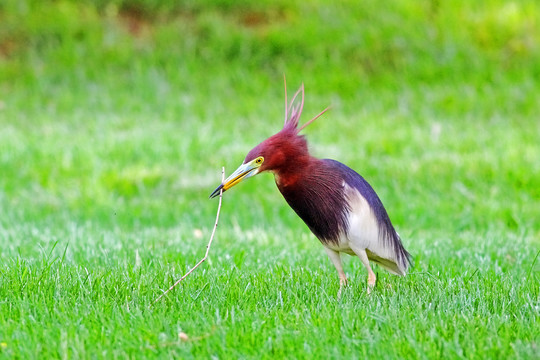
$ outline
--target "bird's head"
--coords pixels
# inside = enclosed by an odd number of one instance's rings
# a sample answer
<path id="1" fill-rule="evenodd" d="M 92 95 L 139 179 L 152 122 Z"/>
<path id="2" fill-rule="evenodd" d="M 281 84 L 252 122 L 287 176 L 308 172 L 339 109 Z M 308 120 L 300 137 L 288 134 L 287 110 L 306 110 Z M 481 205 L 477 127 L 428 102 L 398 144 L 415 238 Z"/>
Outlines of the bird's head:
<path id="1" fill-rule="evenodd" d="M 288 105 L 287 100 L 286 87 L 285 90 L 285 122 L 282 130 L 260 143 L 249 152 L 240 166 L 211 193 L 210 198 L 218 196 L 221 190 L 225 191 L 248 178 L 265 171 L 282 171 L 290 166 L 294 167 L 309 156 L 306 139 L 298 133 L 330 108 L 327 108 L 299 128 L 299 119 L 302 112 L 304 101 L 304 87 L 302 85 Z M 301 93 L 301 100 L 299 104 L 294 106 L 296 98 Z"/>

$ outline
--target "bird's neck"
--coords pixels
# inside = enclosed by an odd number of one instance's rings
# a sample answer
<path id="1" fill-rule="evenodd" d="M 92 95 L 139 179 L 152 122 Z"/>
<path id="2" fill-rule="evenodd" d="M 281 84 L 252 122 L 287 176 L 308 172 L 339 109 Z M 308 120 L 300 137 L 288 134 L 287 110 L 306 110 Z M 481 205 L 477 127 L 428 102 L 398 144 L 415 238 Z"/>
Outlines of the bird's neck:
<path id="1" fill-rule="evenodd" d="M 277 185 L 280 190 L 289 189 L 293 188 L 301 184 L 302 180 L 318 160 L 308 154 L 304 155 L 306 156 L 297 157 L 292 161 L 285 164 L 278 169 L 274 170 L 275 180 Z"/>

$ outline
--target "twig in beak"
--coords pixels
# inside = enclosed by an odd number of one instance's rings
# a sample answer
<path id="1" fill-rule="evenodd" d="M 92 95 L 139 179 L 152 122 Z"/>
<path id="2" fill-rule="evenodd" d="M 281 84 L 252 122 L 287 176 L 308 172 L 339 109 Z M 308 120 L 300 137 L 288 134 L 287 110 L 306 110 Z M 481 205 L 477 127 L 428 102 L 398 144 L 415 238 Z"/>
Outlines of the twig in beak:
<path id="1" fill-rule="evenodd" d="M 178 280 L 168 289 L 155 300 L 150 306 L 154 305 L 156 303 L 163 297 L 172 290 L 182 281 L 189 275 L 200 265 L 207 259 L 211 246 L 217 227 L 221 208 L 222 200 L 223 189 L 220 189 L 219 200 L 216 218 L 212 233 L 208 243 L 207 248 L 205 255 L 197 264 Z M 222 183 L 224 182 L 225 176 L 225 170 L 222 166 Z"/>

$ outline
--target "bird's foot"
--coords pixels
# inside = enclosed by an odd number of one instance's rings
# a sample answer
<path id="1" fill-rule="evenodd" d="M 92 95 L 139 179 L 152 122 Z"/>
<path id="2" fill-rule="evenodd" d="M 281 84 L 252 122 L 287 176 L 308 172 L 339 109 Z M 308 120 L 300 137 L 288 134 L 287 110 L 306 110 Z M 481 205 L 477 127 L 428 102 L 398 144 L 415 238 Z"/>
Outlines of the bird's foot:
<path id="1" fill-rule="evenodd" d="M 375 286 L 376 282 L 376 277 L 374 273 L 369 273 L 368 276 L 368 283 L 367 292 L 369 295 Z"/>
<path id="2" fill-rule="evenodd" d="M 337 295 L 338 301 L 339 299 L 340 301 L 343 288 L 344 288 L 348 285 L 347 278 L 343 276 L 342 278 L 340 275 L 340 287 Z"/>
<path id="3" fill-rule="evenodd" d="M 374 287 L 374 285 L 370 284 L 368 284 L 367 291 L 368 296 L 370 294 L 371 294 L 372 291 Z"/>

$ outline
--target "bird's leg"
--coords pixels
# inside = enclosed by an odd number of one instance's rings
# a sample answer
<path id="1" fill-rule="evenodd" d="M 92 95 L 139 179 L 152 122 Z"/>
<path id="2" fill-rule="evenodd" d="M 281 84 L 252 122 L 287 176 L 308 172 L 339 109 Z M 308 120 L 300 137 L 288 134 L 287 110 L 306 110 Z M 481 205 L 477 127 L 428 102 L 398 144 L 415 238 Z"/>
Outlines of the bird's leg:
<path id="1" fill-rule="evenodd" d="M 371 269 L 368 257 L 366 251 L 351 244 L 351 247 L 355 254 L 359 257 L 363 264 L 366 268 L 368 272 L 368 286 L 367 290 L 368 294 L 372 292 L 370 291 L 374 288 L 376 281 L 376 276 L 372 269 Z"/>
<path id="2" fill-rule="evenodd" d="M 347 279 L 345 274 L 343 270 L 341 259 L 339 252 L 336 251 L 325 247 L 325 249 L 330 259 L 338 272 L 339 277 L 340 281 L 340 288 L 338 292 L 338 298 L 340 298 L 343 287 L 347 286 Z"/>

